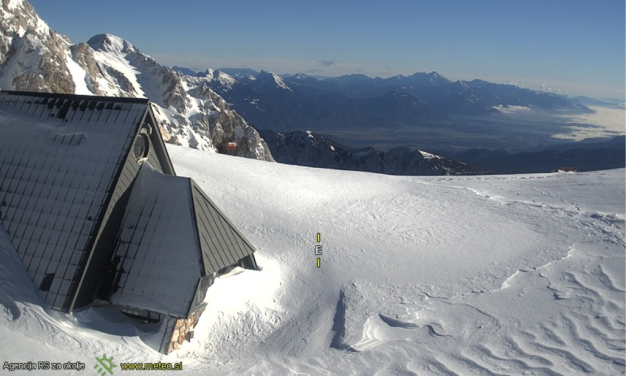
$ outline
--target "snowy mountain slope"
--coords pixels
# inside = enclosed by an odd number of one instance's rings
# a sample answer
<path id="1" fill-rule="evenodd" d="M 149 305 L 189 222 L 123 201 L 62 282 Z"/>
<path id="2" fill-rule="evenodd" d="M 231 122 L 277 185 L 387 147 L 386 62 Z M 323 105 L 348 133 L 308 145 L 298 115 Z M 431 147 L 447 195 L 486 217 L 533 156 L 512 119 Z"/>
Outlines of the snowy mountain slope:
<path id="1" fill-rule="evenodd" d="M 0 9 L 0 62 L 1 66 L 0 75 L 0 88 L 12 88 L 16 90 L 35 91 L 74 92 L 74 84 L 69 74 L 70 70 L 67 63 L 69 50 L 71 44 L 68 38 L 51 30 L 45 22 L 36 14 L 34 9 L 28 2 L 17 0 L 3 0 Z"/>
<path id="2" fill-rule="evenodd" d="M 240 156 L 264 160 L 272 160 L 271 154 L 257 132 L 218 95 L 209 88 L 210 80 L 183 76 L 170 68 L 160 64 L 127 41 L 109 34 L 96 35 L 86 43 L 72 44 L 68 38 L 50 29 L 26 0 L 2 0 L 0 11 L 0 89 L 10 90 L 37 91 L 125 97 L 148 97 L 154 104 L 155 113 L 165 139 L 169 142 L 203 150 L 224 151 L 230 141 L 238 144 L 233 153 Z"/>
<path id="3" fill-rule="evenodd" d="M 97 80 L 99 91 L 108 96 L 119 96 L 148 97 L 154 102 L 158 119 L 166 133 L 166 139 L 171 143 L 181 144 L 202 150 L 226 150 L 227 142 L 237 142 L 236 154 L 257 159 L 272 160 L 267 147 L 254 128 L 250 127 L 239 115 L 230 109 L 227 103 L 207 86 L 210 79 L 205 79 L 180 75 L 168 67 L 162 66 L 127 41 L 109 34 L 93 36 L 87 43 L 94 53 L 85 56 L 92 56 L 98 68 Z"/>
<path id="4" fill-rule="evenodd" d="M 284 133 L 278 133 L 268 129 L 260 130 L 260 134 L 266 142 L 276 162 L 302 166 L 382 173 L 393 175 L 468 175 L 477 174 L 479 171 L 471 166 L 433 154 L 418 150 L 405 147 L 397 147 L 384 151 L 369 147 L 359 149 L 347 146 L 331 140 L 317 133 L 309 131 L 296 131 Z"/>
<path id="5" fill-rule="evenodd" d="M 150 337 L 119 318 L 111 325 L 100 317 L 112 317 L 105 309 L 92 308 L 67 317 L 42 310 L 23 288 L 14 286 L 24 280 L 19 269 L 2 268 L 6 283 L 1 284 L 0 346 L 5 361 L 24 362 L 40 357 L 84 362 L 93 368 L 96 356 L 112 356 L 116 362 L 183 362 L 187 375 L 240 374 L 512 375 L 617 375 L 625 372 L 625 169 L 590 173 L 463 177 L 401 177 L 263 163 L 172 146 L 168 148 L 179 174 L 192 176 L 256 246 L 260 271 L 246 271 L 216 281 L 207 294 L 208 309 L 202 317 L 193 340 L 176 353 L 164 357 L 141 343 Z M 322 244 L 321 267 L 317 268 L 314 246 Z"/>

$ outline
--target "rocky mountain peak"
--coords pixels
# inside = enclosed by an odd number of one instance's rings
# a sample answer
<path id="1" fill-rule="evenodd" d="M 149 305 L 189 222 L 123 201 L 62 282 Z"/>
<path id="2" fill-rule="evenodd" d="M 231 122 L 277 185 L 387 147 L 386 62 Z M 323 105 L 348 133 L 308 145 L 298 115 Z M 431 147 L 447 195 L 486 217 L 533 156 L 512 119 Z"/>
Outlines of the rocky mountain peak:
<path id="1" fill-rule="evenodd" d="M 234 84 L 237 83 L 237 80 L 228 74 L 219 70 L 215 70 L 213 76 L 213 80 L 217 82 L 220 85 L 226 88 L 231 89 Z"/>
<path id="2" fill-rule="evenodd" d="M 437 72 L 435 71 L 433 71 L 427 74 L 428 78 L 429 76 L 429 81 L 432 83 L 450 83 L 450 81 L 446 78 Z"/>
<path id="3" fill-rule="evenodd" d="M 138 51 L 136 47 L 126 40 L 117 36 L 110 34 L 98 34 L 89 39 L 87 43 L 91 48 L 97 51 L 101 51 L 117 53 L 127 53 L 134 52 Z"/>
<path id="4" fill-rule="evenodd" d="M 215 72 L 213 69 L 209 68 L 205 69 L 207 70 L 198 73 L 193 76 L 204 77 L 206 77 L 210 79 L 213 79 L 214 73 Z"/>
<path id="5" fill-rule="evenodd" d="M 256 131 L 217 94 L 209 87 L 210 78 L 185 76 L 159 63 L 151 57 L 143 53 L 130 42 L 111 34 L 98 34 L 85 43 L 72 44 L 69 39 L 49 28 L 27 1 L 13 0 L 1 0 L 0 15 L 0 89 L 24 91 L 67 93 L 120 97 L 144 97 L 151 100 L 158 124 L 166 141 L 198 149 L 219 151 L 226 150 L 229 143 L 236 143 L 235 149 L 228 148 L 230 154 L 264 160 L 273 160 L 267 146 Z M 220 77 L 227 82 L 227 77 Z"/>
<path id="6" fill-rule="evenodd" d="M 275 74 L 271 72 L 264 71 L 262 70 L 257 76 L 257 80 L 260 84 L 267 85 L 272 85 L 277 87 L 281 89 L 292 91 L 292 90 L 285 82 L 282 78 Z"/>
<path id="7" fill-rule="evenodd" d="M 312 77 L 303 73 L 297 73 L 291 76 L 291 77 L 295 79 L 300 80 L 312 79 Z"/>
<path id="8" fill-rule="evenodd" d="M 470 87 L 464 81 L 460 80 L 456 81 L 455 81 L 453 85 L 454 87 L 461 90 L 466 91 L 470 90 Z"/>

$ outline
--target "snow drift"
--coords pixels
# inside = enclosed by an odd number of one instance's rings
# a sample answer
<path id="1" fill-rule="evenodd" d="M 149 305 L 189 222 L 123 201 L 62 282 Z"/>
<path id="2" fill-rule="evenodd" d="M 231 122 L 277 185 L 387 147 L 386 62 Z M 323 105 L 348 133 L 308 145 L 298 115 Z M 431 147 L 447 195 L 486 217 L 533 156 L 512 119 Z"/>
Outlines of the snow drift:
<path id="1" fill-rule="evenodd" d="M 187 374 L 314 374 L 555 375 L 610 375 L 625 374 L 625 169 L 582 173 L 463 177 L 400 177 L 264 163 L 173 146 L 168 148 L 179 174 L 193 177 L 256 247 L 260 271 L 235 271 L 225 278 L 219 278 L 207 294 L 208 307 L 197 328 L 195 338 L 176 353 L 164 357 L 149 348 L 151 327 L 137 325 L 104 307 L 88 309 L 68 317 L 43 310 L 35 299 L 17 259 L 10 261 L 11 247 L 1 241 L 4 260 L 0 274 L 0 334 L 4 361 L 15 362 L 58 359 L 83 362 L 93 368 L 96 356 L 109 355 L 116 362 L 183 362 Z M 314 253 L 316 244 L 322 245 L 322 256 Z M 321 268 L 316 267 L 316 257 L 321 257 Z"/>

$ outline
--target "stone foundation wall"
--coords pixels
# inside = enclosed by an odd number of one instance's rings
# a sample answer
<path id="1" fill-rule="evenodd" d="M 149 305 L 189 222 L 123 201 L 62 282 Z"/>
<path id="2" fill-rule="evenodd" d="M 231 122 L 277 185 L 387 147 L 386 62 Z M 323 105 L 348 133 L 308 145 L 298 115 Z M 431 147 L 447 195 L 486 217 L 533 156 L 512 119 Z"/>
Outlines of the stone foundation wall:
<path id="1" fill-rule="evenodd" d="M 175 350 L 178 350 L 185 340 L 190 341 L 193 336 L 193 330 L 197 324 L 200 316 L 204 312 L 204 308 L 202 308 L 197 311 L 191 314 L 190 318 L 186 319 L 184 318 L 180 318 L 173 321 L 174 328 L 165 353 L 168 354 Z"/>

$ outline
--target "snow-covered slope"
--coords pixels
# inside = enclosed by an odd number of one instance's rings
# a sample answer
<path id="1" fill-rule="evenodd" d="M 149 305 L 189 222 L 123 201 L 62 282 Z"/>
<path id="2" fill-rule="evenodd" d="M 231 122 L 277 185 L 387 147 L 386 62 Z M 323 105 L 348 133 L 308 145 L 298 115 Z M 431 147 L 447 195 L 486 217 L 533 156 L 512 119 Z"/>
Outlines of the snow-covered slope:
<path id="1" fill-rule="evenodd" d="M 477 174 L 478 170 L 466 164 L 422 151 L 405 147 L 397 147 L 384 151 L 372 147 L 354 148 L 338 143 L 312 131 L 298 131 L 278 133 L 267 128 L 259 132 L 266 142 L 276 162 L 302 166 L 382 173 L 393 175 L 423 176 L 428 175 L 466 175 Z"/>
<path id="2" fill-rule="evenodd" d="M 271 164 L 172 146 L 168 150 L 179 174 L 192 176 L 256 246 L 260 271 L 248 271 L 215 281 L 206 298 L 209 305 L 196 330 L 195 338 L 176 353 L 164 357 L 143 344 L 151 336 L 103 308 L 91 308 L 68 317 L 42 310 L 26 286 L 28 281 L 2 241 L 2 257 L 18 267 L 3 263 L 0 272 L 0 351 L 7 362 L 46 360 L 82 361 L 91 369 L 104 353 L 119 366 L 121 362 L 182 362 L 187 375 L 273 374 L 353 375 L 616 375 L 625 373 L 625 169 L 590 173 L 463 177 L 401 177 Z M 315 255 L 315 245 L 322 245 L 322 256 Z"/>
<path id="3" fill-rule="evenodd" d="M 74 92 L 75 86 L 70 73 L 74 67 L 69 67 L 70 53 L 69 48 L 71 44 L 68 38 L 51 30 L 45 22 L 36 14 L 34 9 L 28 2 L 20 0 L 2 0 L 0 7 L 0 88 L 29 91 Z"/>
<path id="4" fill-rule="evenodd" d="M 160 64 L 124 39 L 108 34 L 95 35 L 86 43 L 72 44 L 68 38 L 49 28 L 26 0 L 2 0 L 0 11 L 0 89 L 68 93 L 122 97 L 148 97 L 154 104 L 154 109 L 165 140 L 169 142 L 202 150 L 225 151 L 229 141 L 238 144 L 233 153 L 240 156 L 264 160 L 272 160 L 272 156 L 259 134 L 218 95 L 208 86 L 212 79 L 184 76 L 167 67 Z"/>

